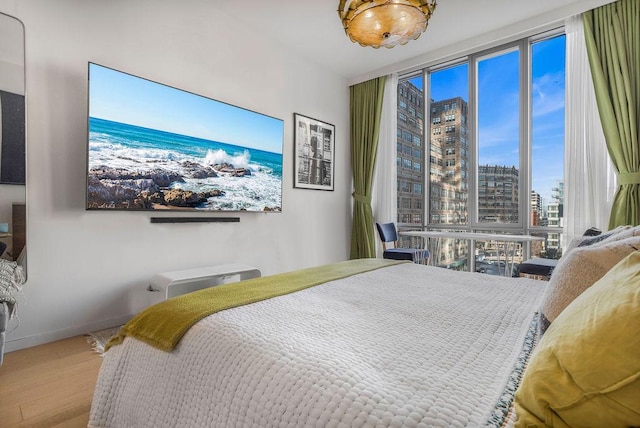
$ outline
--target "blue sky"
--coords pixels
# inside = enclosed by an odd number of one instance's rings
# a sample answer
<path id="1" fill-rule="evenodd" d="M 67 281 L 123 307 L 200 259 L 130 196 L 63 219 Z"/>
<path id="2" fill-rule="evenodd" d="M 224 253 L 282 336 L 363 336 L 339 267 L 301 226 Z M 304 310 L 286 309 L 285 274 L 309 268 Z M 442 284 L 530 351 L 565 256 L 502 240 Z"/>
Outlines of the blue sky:
<path id="1" fill-rule="evenodd" d="M 532 177 L 532 189 L 537 191 L 545 198 L 545 202 L 551 202 L 549 189 L 556 186 L 559 180 L 563 180 L 564 160 L 564 144 L 565 130 L 564 126 L 565 112 L 565 37 L 561 36 L 550 40 L 534 44 L 532 48 L 533 55 L 532 74 L 533 79 L 532 92 L 532 134 L 533 138 L 532 155 L 533 168 Z"/>
<path id="2" fill-rule="evenodd" d="M 541 194 L 548 204 L 551 200 L 551 189 L 563 178 L 564 146 L 565 36 L 561 36 L 532 44 L 532 189 Z M 478 118 L 479 164 L 518 166 L 519 146 L 518 96 L 519 52 L 513 51 L 480 60 L 478 67 L 478 97 L 479 113 Z M 464 64 L 436 72 L 431 74 L 431 98 L 437 101 L 459 96 L 468 101 L 468 66 Z M 411 82 L 421 86 L 421 78 L 416 78 Z"/>
<path id="3" fill-rule="evenodd" d="M 170 87 L 94 64 L 90 64 L 90 116 L 133 125 L 211 140 L 282 154 L 283 138 L 283 121 Z"/>

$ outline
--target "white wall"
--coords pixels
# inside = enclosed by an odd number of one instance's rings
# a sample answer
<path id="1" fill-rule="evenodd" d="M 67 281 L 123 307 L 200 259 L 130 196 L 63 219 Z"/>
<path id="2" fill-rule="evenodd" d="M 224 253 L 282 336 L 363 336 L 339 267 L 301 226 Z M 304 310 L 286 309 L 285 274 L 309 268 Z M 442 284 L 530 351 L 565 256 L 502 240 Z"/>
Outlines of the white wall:
<path id="1" fill-rule="evenodd" d="M 377 69 L 370 70 L 358 76 L 349 78 L 348 83 L 352 85 L 383 75 L 395 72 L 402 74 L 461 58 L 469 54 L 524 38 L 563 26 L 565 19 L 617 0 L 564 0 L 560 2 L 544 0 L 546 4 L 554 4 L 554 8 L 547 8 L 545 12 L 514 21 L 515 16 L 523 17 L 519 2 L 512 0 L 493 0 L 490 5 L 476 0 L 459 0 L 447 2 L 447 12 L 456 19 L 454 25 L 446 20 L 430 24 L 425 36 L 436 39 L 434 44 L 439 47 L 397 63 L 389 64 Z M 483 14 L 494 14 L 496 8 L 502 9 L 498 17 L 498 22 L 505 21 L 497 27 L 495 21 L 483 19 Z M 443 22 L 455 34 L 450 38 L 441 38 Z M 457 36 L 476 32 L 474 36 L 460 40 Z M 475 7 L 482 10 L 469 12 L 469 7 Z"/>
<path id="2" fill-rule="evenodd" d="M 24 22 L 26 34 L 27 140 L 27 218 L 28 277 L 18 309 L 20 325 L 8 335 L 7 350 L 14 350 L 113 325 L 135 313 L 145 303 L 145 288 L 151 276 L 158 272 L 234 262 L 257 266 L 264 275 L 348 259 L 350 235 L 350 199 L 351 185 L 348 143 L 348 87 L 345 79 L 291 54 L 215 9 L 215 2 L 195 0 L 170 1 L 150 0 L 0 0 L 0 12 L 15 16 Z M 150 224 L 151 212 L 85 212 L 87 88 L 87 63 L 91 61 L 285 120 L 283 212 L 266 214 L 239 213 L 240 223 Z M 336 125 L 335 192 L 293 189 L 293 115 L 295 111 Z"/>

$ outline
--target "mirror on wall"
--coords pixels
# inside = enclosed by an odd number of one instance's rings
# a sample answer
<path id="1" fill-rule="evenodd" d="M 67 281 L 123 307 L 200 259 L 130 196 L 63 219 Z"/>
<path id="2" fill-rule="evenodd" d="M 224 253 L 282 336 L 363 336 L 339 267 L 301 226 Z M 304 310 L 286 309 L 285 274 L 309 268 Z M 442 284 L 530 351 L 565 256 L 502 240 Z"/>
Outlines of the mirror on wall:
<path id="1" fill-rule="evenodd" d="M 24 28 L 22 22 L 13 17 L 0 13 L 0 242 L 1 258 L 15 260 L 24 265 L 26 254 L 26 148 L 25 133 L 25 69 Z"/>

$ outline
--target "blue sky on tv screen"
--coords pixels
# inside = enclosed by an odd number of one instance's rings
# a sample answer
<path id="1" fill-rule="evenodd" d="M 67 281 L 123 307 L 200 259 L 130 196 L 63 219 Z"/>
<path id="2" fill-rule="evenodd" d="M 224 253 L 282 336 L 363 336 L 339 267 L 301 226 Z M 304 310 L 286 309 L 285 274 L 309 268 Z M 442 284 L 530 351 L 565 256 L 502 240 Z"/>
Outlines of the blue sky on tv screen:
<path id="1" fill-rule="evenodd" d="M 283 120 L 275 118 L 201 96 L 95 64 L 90 64 L 90 108 L 89 115 L 93 117 L 158 130 L 282 154 L 283 138 Z"/>

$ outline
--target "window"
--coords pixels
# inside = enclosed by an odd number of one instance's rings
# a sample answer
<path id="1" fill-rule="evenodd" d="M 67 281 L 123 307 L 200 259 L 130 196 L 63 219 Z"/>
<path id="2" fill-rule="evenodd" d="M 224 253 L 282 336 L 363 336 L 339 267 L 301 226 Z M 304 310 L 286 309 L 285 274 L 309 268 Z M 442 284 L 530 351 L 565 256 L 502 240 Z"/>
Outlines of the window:
<path id="1" fill-rule="evenodd" d="M 521 127 L 519 117 L 521 109 L 520 95 L 520 65 L 521 53 L 519 47 L 508 47 L 510 48 L 478 57 L 475 61 L 476 78 L 477 82 L 476 96 L 478 132 L 477 140 L 478 156 L 477 182 L 480 186 L 492 176 L 503 185 L 483 197 L 478 197 L 476 205 L 478 223 L 520 224 L 520 220 L 518 207 L 519 195 L 505 189 L 506 184 L 518 186 L 521 178 L 520 153 L 520 131 Z M 515 203 L 515 207 L 504 203 L 508 201 Z M 499 133 L 494 131 L 500 129 Z"/>
<path id="2" fill-rule="evenodd" d="M 529 225 L 547 239 L 532 246 L 531 251 L 533 255 L 551 258 L 559 258 L 562 254 L 562 248 L 565 244 L 563 233 L 559 233 L 558 229 L 562 230 L 564 223 L 562 216 L 564 201 L 563 167 L 564 163 L 564 123 L 565 55 L 565 37 L 563 35 L 538 41 L 531 45 L 532 59 L 532 69 L 531 130 L 532 136 L 531 159 L 531 202 L 529 210 Z M 555 59 L 549 62 L 549 57 Z"/>
<path id="3" fill-rule="evenodd" d="M 398 89 L 399 102 L 404 92 L 422 103 L 430 116 L 424 131 L 420 120 L 406 127 L 414 138 L 424 138 L 425 149 L 422 162 L 413 156 L 412 184 L 421 184 L 425 191 L 414 196 L 423 198 L 423 227 L 429 227 L 500 233 L 535 233 L 547 237 L 530 250 L 535 255 L 558 254 L 562 240 L 564 188 L 563 184 L 565 36 L 556 31 L 474 53 L 457 61 L 425 69 L 419 74 L 400 78 Z M 440 255 L 448 265 L 465 259 L 464 266 L 473 266 L 473 259 L 497 248 L 479 246 L 468 248 L 468 241 L 460 240 L 451 253 Z M 409 218 L 415 220 L 417 203 L 413 203 L 411 214 L 398 212 L 398 220 Z M 398 169 L 398 180 L 405 179 L 404 172 Z M 520 247 L 517 252 L 521 258 L 527 255 Z M 421 187 L 413 186 L 414 192 Z"/>

